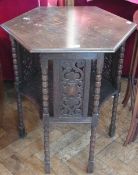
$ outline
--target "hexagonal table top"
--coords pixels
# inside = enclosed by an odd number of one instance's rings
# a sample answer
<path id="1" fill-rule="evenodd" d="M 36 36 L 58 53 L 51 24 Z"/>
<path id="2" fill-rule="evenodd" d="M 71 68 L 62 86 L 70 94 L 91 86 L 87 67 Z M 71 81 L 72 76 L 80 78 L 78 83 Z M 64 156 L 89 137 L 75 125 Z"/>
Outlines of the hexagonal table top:
<path id="1" fill-rule="evenodd" d="M 129 36 L 136 28 L 136 24 L 99 8 L 94 6 L 88 7 L 87 6 L 77 7 L 68 7 L 40 7 L 36 8 L 17 17 L 1 25 L 10 35 L 20 43 L 28 50 L 33 53 L 33 52 L 37 53 L 44 52 L 42 53 L 59 52 L 115 52 L 118 48 Z"/>

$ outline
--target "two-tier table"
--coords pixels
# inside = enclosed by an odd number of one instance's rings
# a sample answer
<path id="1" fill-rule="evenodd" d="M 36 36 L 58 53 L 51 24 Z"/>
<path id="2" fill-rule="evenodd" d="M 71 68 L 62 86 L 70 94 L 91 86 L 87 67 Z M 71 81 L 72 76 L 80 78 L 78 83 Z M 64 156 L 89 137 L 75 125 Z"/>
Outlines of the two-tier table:
<path id="1" fill-rule="evenodd" d="M 96 129 L 99 118 L 99 107 L 102 102 L 112 95 L 114 96 L 113 101 L 112 117 L 109 131 L 109 135 L 113 137 L 115 130 L 115 124 L 118 99 L 120 88 L 120 82 L 123 62 L 124 50 L 124 43 L 129 36 L 135 29 L 136 25 L 133 23 L 96 7 L 53 7 L 49 8 L 45 7 L 39 7 L 28 12 L 5 23 L 1 26 L 10 34 L 12 45 L 12 49 L 15 77 L 15 85 L 17 93 L 17 104 L 19 116 L 19 130 L 21 138 L 25 136 L 25 130 L 23 118 L 22 97 L 24 95 L 28 97 L 32 100 L 39 106 L 40 114 L 43 119 L 44 129 L 44 141 L 45 165 L 46 173 L 50 173 L 49 129 L 49 121 L 76 123 L 91 123 L 91 129 L 90 146 L 88 166 L 88 172 L 92 172 L 94 163 L 94 152 Z"/>

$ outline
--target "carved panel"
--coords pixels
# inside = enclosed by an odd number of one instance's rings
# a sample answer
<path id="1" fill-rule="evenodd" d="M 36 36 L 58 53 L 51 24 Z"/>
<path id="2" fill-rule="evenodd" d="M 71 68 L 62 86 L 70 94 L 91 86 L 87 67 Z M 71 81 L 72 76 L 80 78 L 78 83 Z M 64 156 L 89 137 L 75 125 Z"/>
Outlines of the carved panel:
<path id="1" fill-rule="evenodd" d="M 115 53 L 106 53 L 104 56 L 104 60 L 103 75 L 103 79 L 104 79 L 110 82 L 112 85 L 113 86 L 116 88 L 116 82 L 117 68 L 119 57 L 119 50 Z"/>
<path id="2" fill-rule="evenodd" d="M 84 114 L 83 107 L 86 102 L 88 105 L 88 97 L 85 101 L 84 98 L 85 94 L 84 89 L 87 83 L 86 82 L 87 80 L 89 81 L 90 74 L 86 81 L 86 74 L 85 70 L 87 66 L 87 61 L 85 60 L 60 60 L 62 61 L 57 61 L 55 65 L 56 67 L 56 71 L 54 75 L 58 80 L 56 86 L 58 86 L 57 93 L 59 93 L 55 101 L 56 104 L 53 105 L 58 106 L 55 111 L 54 114 L 55 112 L 57 117 L 58 116 L 71 117 L 69 116 L 77 117 Z M 88 86 L 87 93 L 89 93 L 89 88 Z M 88 72 L 90 72 L 90 68 L 89 67 Z M 89 109 L 86 110 L 85 112 Z M 58 99 L 58 103 L 57 101 Z"/>
<path id="3" fill-rule="evenodd" d="M 20 87 L 20 91 L 31 99 L 35 101 L 33 102 L 37 102 L 37 104 L 41 104 L 41 77 L 40 79 L 41 75 L 40 62 L 38 55 L 39 54 L 32 54 L 30 53 L 20 45 L 18 44 L 17 48 L 18 52 L 19 66 L 19 73 L 21 78 Z"/>
<path id="4" fill-rule="evenodd" d="M 111 53 L 109 54 L 105 54 L 104 59 L 105 57 L 104 62 L 103 74 L 103 78 L 107 79 L 108 80 L 112 81 L 112 75 L 111 77 L 112 73 L 113 59 L 113 54 Z"/>
<path id="5" fill-rule="evenodd" d="M 22 49 L 22 53 L 23 59 L 21 59 L 22 68 L 21 66 L 22 74 L 22 80 L 25 84 L 26 83 L 32 79 L 32 77 L 31 76 L 34 70 L 33 68 L 33 64 L 31 63 L 33 63 L 31 55 L 24 49 Z"/>
<path id="6" fill-rule="evenodd" d="M 61 114 L 65 116 L 66 115 L 71 115 L 75 114 L 76 115 L 80 115 L 82 112 L 82 102 L 83 94 L 84 76 L 84 70 L 85 62 L 83 61 L 79 61 L 75 62 L 71 61 L 63 61 L 61 64 L 61 73 L 62 77 L 61 84 L 62 92 L 63 92 L 61 97 L 62 101 L 62 102 L 60 105 Z"/>

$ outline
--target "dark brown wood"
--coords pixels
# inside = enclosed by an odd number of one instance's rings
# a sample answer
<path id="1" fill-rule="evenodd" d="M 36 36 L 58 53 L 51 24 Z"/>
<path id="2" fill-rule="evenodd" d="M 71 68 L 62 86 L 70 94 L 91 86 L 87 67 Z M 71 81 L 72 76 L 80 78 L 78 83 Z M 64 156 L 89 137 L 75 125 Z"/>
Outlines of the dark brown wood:
<path id="1" fill-rule="evenodd" d="M 112 137 L 115 135 L 116 125 L 116 118 L 117 110 L 118 102 L 119 94 L 115 94 L 113 97 L 113 101 L 112 114 L 111 123 L 109 129 L 109 136 Z"/>
<path id="2" fill-rule="evenodd" d="M 91 130 L 90 145 L 89 157 L 88 164 L 88 173 L 92 173 L 94 170 L 94 152 L 96 136 L 96 129 L 98 122 L 99 116 L 99 112 L 100 96 L 100 92 L 101 84 L 102 74 L 104 58 L 104 54 L 100 54 L 102 55 L 99 55 L 99 59 L 97 60 L 96 67 L 95 84 L 94 90 L 93 105 L 92 118 L 95 117 L 97 118 L 97 122 L 95 123 L 92 122 L 91 126 Z"/>
<path id="3" fill-rule="evenodd" d="M 42 90 L 43 108 L 42 107 L 43 118 L 44 134 L 44 145 L 45 161 L 45 169 L 46 173 L 50 173 L 50 158 L 49 141 L 49 106 L 48 108 L 49 104 L 48 99 L 49 99 L 48 90 L 48 60 L 40 55 L 40 60 L 42 76 Z"/>
<path id="4" fill-rule="evenodd" d="M 17 99 L 17 107 L 19 118 L 19 134 L 21 138 L 25 137 L 26 133 L 25 131 L 24 120 L 23 110 L 22 103 L 22 97 L 20 91 L 21 76 L 19 76 L 19 69 L 18 71 L 19 66 L 18 68 L 19 59 L 17 55 L 18 51 L 17 53 L 17 46 L 15 40 L 11 37 L 10 36 L 12 47 L 12 52 L 13 62 L 14 70 L 15 80 L 15 84 Z"/>
<path id="5" fill-rule="evenodd" d="M 98 124 L 99 114 L 99 107 L 101 103 L 113 94 L 116 94 L 114 100 L 111 125 L 110 130 L 111 135 L 114 132 L 118 100 L 118 96 L 120 91 L 120 83 L 124 51 L 122 46 L 121 49 L 121 58 L 119 59 L 118 54 L 114 53 L 118 49 L 134 30 L 136 28 L 136 24 L 116 16 L 110 13 L 96 7 L 56 7 L 50 8 L 44 7 L 40 7 L 24 14 L 2 25 L 2 26 L 16 41 L 12 40 L 12 45 L 16 86 L 20 128 L 21 136 L 25 134 L 23 119 L 23 115 L 21 99 L 21 95 L 24 95 L 32 99 L 38 104 L 41 115 L 43 117 L 44 131 L 44 142 L 45 164 L 46 173 L 50 173 L 50 162 L 49 139 L 49 118 L 54 121 L 76 123 L 89 122 L 91 119 L 91 130 L 90 147 L 88 167 L 88 173 L 93 172 L 94 162 L 94 152 L 96 132 L 96 128 Z"/>
<path id="6" fill-rule="evenodd" d="M 57 52 L 61 53 L 70 52 L 114 52 L 120 47 L 122 42 L 124 42 L 135 29 L 137 25 L 127 20 L 112 14 L 106 11 L 94 6 L 89 6 L 75 7 L 71 6 L 69 7 L 53 7 L 49 8 L 45 7 L 40 7 L 32 10 L 2 25 L 3 28 L 27 49 L 31 52 L 40 53 L 48 53 L 48 52 L 52 53 Z"/>
<path id="7" fill-rule="evenodd" d="M 59 117 L 55 117 L 57 116 L 51 117 L 50 118 L 50 122 L 53 123 L 53 122 L 58 123 L 81 123 L 79 124 L 84 123 L 88 123 L 95 122 L 95 119 L 92 118 L 92 116 L 87 116 L 89 115 L 83 116 L 85 115 L 81 116 L 81 115 L 78 117 L 61 117 L 63 116 Z"/>
<path id="8" fill-rule="evenodd" d="M 87 172 L 89 173 L 93 173 L 94 169 L 94 152 L 95 148 L 96 136 L 96 127 L 91 127 L 91 131 L 90 144 L 89 156 L 88 165 Z"/>
<path id="9" fill-rule="evenodd" d="M 112 114 L 111 123 L 109 129 L 109 136 L 112 137 L 115 135 L 116 125 L 115 126 L 116 122 L 116 116 L 117 112 L 118 100 L 120 91 L 121 83 L 121 79 L 123 64 L 124 55 L 125 49 L 125 45 L 122 45 L 120 49 L 120 58 L 118 64 L 117 73 L 116 77 L 117 75 L 117 83 L 116 81 L 117 85 L 116 83 L 117 87 L 116 86 L 117 90 L 117 93 L 114 95 L 113 100 Z"/>
<path id="10" fill-rule="evenodd" d="M 76 59 L 76 57 L 79 57 L 79 54 L 75 53 L 73 54 L 60 54 L 56 55 L 56 58 L 59 57 L 63 59 L 58 61 L 54 60 L 53 63 L 54 67 L 53 65 L 54 75 L 53 73 L 54 79 L 54 116 L 59 117 L 63 116 L 64 118 L 67 117 L 77 117 L 81 115 L 83 116 L 87 116 L 88 114 L 89 93 L 90 81 L 91 64 L 91 60 L 89 60 L 90 55 L 92 59 L 93 55 L 95 56 L 94 59 L 96 59 L 96 54 L 90 53 L 92 54 L 86 55 L 88 54 L 82 54 L 82 59 Z M 65 59 L 68 57 L 69 60 Z M 87 59 L 88 60 L 84 60 L 83 58 Z"/>
<path id="11" fill-rule="evenodd" d="M 59 78 L 60 67 L 58 66 L 60 66 L 58 62 L 60 62 L 58 60 L 54 60 L 53 65 L 54 69 L 53 70 L 54 77 L 53 78 L 54 86 L 53 84 L 54 90 L 53 94 L 54 94 L 53 98 L 54 104 L 53 108 L 54 110 L 54 114 L 55 116 L 59 116 L 60 115 L 59 102 L 60 97 L 59 97 L 61 93 L 61 90 L 59 86 L 57 85 L 59 85 L 59 81 L 60 77 Z M 58 105 L 54 105 L 57 104 L 58 103 Z"/>
<path id="12" fill-rule="evenodd" d="M 41 91 L 41 85 L 40 87 L 41 81 L 41 69 L 40 62 L 38 54 L 32 54 L 30 53 L 17 42 L 17 54 L 19 59 L 18 64 L 18 71 L 21 78 L 20 79 L 20 92 L 24 97 L 24 95 L 32 101 L 39 109 L 41 111 L 42 102 Z"/>
<path id="13" fill-rule="evenodd" d="M 84 87 L 84 91 L 83 104 L 83 115 L 85 115 L 83 116 L 88 115 L 89 101 L 90 86 L 90 82 L 91 70 L 91 64 L 92 60 L 87 60 L 85 64 L 86 64 L 85 68 L 84 72 L 85 71 L 84 73 L 85 77 Z"/>
<path id="14" fill-rule="evenodd" d="M 73 116 L 74 118 L 74 122 L 77 122 L 76 117 L 80 116 L 85 117 L 87 121 L 86 120 L 86 124 L 88 121 L 86 117 L 88 114 L 89 96 L 90 80 L 91 64 L 91 60 L 97 59 L 97 54 L 95 53 L 69 53 L 63 54 L 57 53 L 59 54 L 48 54 L 48 58 L 52 60 L 53 60 L 53 80 L 50 78 L 53 82 L 54 94 L 53 98 L 54 118 L 59 116 L 59 121 L 64 122 L 66 118 L 69 123 L 69 119 L 67 118 L 69 116 L 71 124 L 73 121 Z M 53 119 L 51 120 L 58 121 L 54 119 Z"/>

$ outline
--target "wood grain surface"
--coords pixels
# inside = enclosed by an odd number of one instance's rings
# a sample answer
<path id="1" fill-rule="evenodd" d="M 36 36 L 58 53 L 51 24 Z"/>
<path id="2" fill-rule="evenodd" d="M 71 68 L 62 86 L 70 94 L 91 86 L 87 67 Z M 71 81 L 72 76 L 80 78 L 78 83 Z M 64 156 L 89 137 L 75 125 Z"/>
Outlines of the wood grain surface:
<path id="1" fill-rule="evenodd" d="M 77 7 L 69 6 L 67 7 L 49 7 L 51 8 L 44 7 L 40 7 L 32 10 L 3 24 L 2 27 L 19 42 L 27 49 L 31 52 L 83 52 L 87 51 L 98 52 L 114 52 L 128 37 L 132 33 L 137 25 L 127 20 L 112 14 L 99 8 L 94 6 L 90 7 Z"/>

